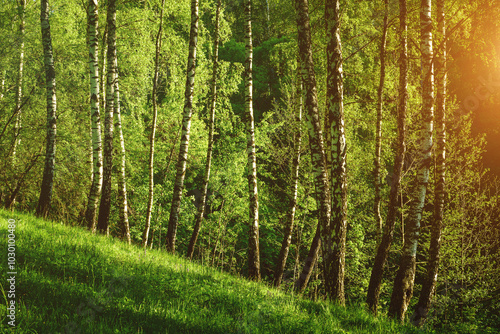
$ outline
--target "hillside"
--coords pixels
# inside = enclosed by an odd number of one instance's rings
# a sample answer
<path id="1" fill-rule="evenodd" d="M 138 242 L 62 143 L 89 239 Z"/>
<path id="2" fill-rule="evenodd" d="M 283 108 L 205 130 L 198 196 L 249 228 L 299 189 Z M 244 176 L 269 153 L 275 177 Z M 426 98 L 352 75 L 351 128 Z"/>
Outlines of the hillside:
<path id="1" fill-rule="evenodd" d="M 84 229 L 38 219 L 30 215 L 0 211 L 2 262 L 2 282 L 6 281 L 7 222 L 10 218 L 15 220 L 16 259 L 15 292 L 17 333 L 260 333 L 419 333 L 414 328 L 402 327 L 383 318 L 374 318 L 359 308 L 349 307 L 345 309 L 325 302 L 312 302 L 244 279 L 231 276 L 172 255 L 154 250 L 145 252 L 137 246 L 129 246 L 116 239 L 92 235 Z M 7 287 L 4 283 L 1 310 L 1 333 L 9 332 L 6 315 Z"/>

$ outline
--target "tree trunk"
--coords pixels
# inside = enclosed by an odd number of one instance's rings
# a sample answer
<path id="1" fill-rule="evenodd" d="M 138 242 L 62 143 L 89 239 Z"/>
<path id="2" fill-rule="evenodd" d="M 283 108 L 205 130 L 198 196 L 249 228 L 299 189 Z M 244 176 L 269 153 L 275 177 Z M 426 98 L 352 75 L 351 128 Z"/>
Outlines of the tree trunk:
<path id="1" fill-rule="evenodd" d="M 297 109 L 295 117 L 295 152 L 292 164 L 292 178 L 293 182 L 292 187 L 292 194 L 290 204 L 290 210 L 288 218 L 286 222 L 282 244 L 276 266 L 274 273 L 274 281 L 273 283 L 275 287 L 279 287 L 281 283 L 286 264 L 292 238 L 292 234 L 294 226 L 294 222 L 297 203 L 299 172 L 302 135 L 301 131 L 302 109 L 303 105 L 302 98 L 302 84 L 300 62 L 298 62 L 297 71 L 296 96 L 295 97 L 297 105 Z"/>
<path id="2" fill-rule="evenodd" d="M 90 99 L 91 119 L 92 141 L 92 183 L 85 215 L 86 226 L 94 233 L 96 229 L 96 214 L 100 195 L 102 188 L 102 151 L 99 101 L 100 97 L 99 83 L 98 32 L 98 0 L 89 0 L 88 7 L 89 68 L 90 82 Z"/>
<path id="3" fill-rule="evenodd" d="M 310 140 L 311 158 L 318 208 L 318 231 L 322 229 L 328 230 L 330 226 L 330 201 L 328 180 L 322 130 L 319 117 L 316 86 L 316 81 L 312 54 L 310 25 L 309 20 L 308 0 L 295 0 L 295 4 L 297 15 L 298 41 L 299 52 L 305 96 L 306 118 Z M 310 275 L 319 250 L 319 246 L 321 242 L 319 233 L 317 232 L 312 245 L 302 273 L 295 285 L 297 290 L 300 286 L 302 282 L 307 282 Z"/>
<path id="4" fill-rule="evenodd" d="M 377 116 L 376 129 L 375 152 L 375 159 L 374 166 L 375 164 L 374 175 L 375 194 L 374 203 L 374 214 L 377 225 L 378 236 L 382 235 L 383 222 L 380 210 L 381 194 L 380 195 L 381 187 L 381 157 L 382 135 L 382 122 L 383 100 L 383 94 L 385 78 L 385 57 L 387 40 L 388 18 L 388 0 L 384 0 L 384 11 L 383 28 L 380 47 L 380 77 L 379 86 L 377 92 Z"/>
<path id="5" fill-rule="evenodd" d="M 154 154 L 155 136 L 157 124 L 157 93 L 159 69 L 159 60 L 161 48 L 164 5 L 165 0 L 162 0 L 158 32 L 156 38 L 155 70 L 154 74 L 152 95 L 153 113 L 152 127 L 150 141 L 149 168 L 149 190 L 147 207 L 145 228 L 144 229 L 142 239 L 142 244 L 145 250 L 148 244 L 148 239 L 151 222 L 151 215 L 153 206 L 154 198 Z"/>
<path id="6" fill-rule="evenodd" d="M 260 270 L 259 229 L 259 212 L 257 183 L 256 160 L 254 129 L 253 100 L 252 94 L 253 88 L 253 76 L 252 71 L 253 53 L 252 38 L 251 15 L 252 0 L 246 0 L 245 5 L 245 36 L 246 48 L 245 75 L 245 105 L 247 121 L 247 151 L 248 159 L 247 161 L 249 193 L 249 234 L 248 257 L 248 278 L 259 281 L 261 278 Z"/>
<path id="7" fill-rule="evenodd" d="M 116 52 L 116 0 L 109 0 L 107 11 L 107 29 L 108 33 L 107 40 L 107 71 L 106 94 L 105 119 L 104 130 L 103 179 L 102 192 L 99 210 L 97 229 L 100 233 L 108 234 L 109 228 L 109 219 L 111 204 L 111 184 L 113 157 L 113 144 L 114 126 L 113 121 L 115 105 L 114 104 L 114 95 L 116 75 L 117 70 L 115 66 Z"/>
<path id="8" fill-rule="evenodd" d="M 418 169 L 416 177 L 414 180 L 412 192 L 412 200 L 405 230 L 404 240 L 404 244 L 400 261 L 400 265 L 394 281 L 394 286 L 389 309 L 389 315 L 403 322 L 413 291 L 416 263 L 416 257 L 421 219 L 429 176 L 429 169 L 431 158 L 434 102 L 433 81 L 433 70 L 432 59 L 433 55 L 432 44 L 432 33 L 431 0 L 422 0 L 420 16 L 421 26 L 422 74 L 422 126 L 420 134 L 419 145 Z"/>
<path id="9" fill-rule="evenodd" d="M 128 244 L 131 244 L 130 230 L 128 218 L 128 206 L 126 184 L 126 153 L 122 128 L 121 112 L 120 107 L 119 84 L 118 75 L 117 56 L 114 58 L 116 74 L 114 85 L 114 102 L 116 122 L 115 126 L 118 131 L 119 146 L 120 152 L 120 166 L 118 176 L 118 195 L 120 224 L 122 237 L 126 240 Z"/>
<path id="10" fill-rule="evenodd" d="M 321 227 L 319 223 L 318 223 L 316 231 L 314 236 L 309 250 L 308 255 L 305 261 L 304 266 L 299 277 L 296 281 L 294 286 L 294 290 L 299 293 L 303 293 L 308 283 L 319 255 L 319 251 L 321 246 Z"/>
<path id="11" fill-rule="evenodd" d="M 12 158 L 12 166 L 14 170 L 16 162 L 17 147 L 20 143 L 21 117 L 22 91 L 23 76 L 24 56 L 24 46 L 25 24 L 25 0 L 19 0 L 19 5 L 18 9 L 20 20 L 18 36 L 19 40 L 19 62 L 18 75 L 16 85 L 16 120 L 14 128 L 14 139 L 11 158 Z M 16 200 L 14 196 L 14 200 L 12 203 Z M 3 92 L 3 86 L 2 89 Z"/>
<path id="12" fill-rule="evenodd" d="M 446 165 L 445 160 L 446 149 L 445 145 L 446 141 L 446 120 L 445 116 L 446 104 L 446 90 L 447 70 L 446 62 L 447 58 L 446 43 L 446 31 L 445 0 L 437 0 L 438 37 L 440 41 L 439 51 L 440 55 L 436 57 L 436 90 L 437 90 L 436 103 L 436 168 L 435 166 L 436 181 L 434 201 L 434 212 L 429 252 L 429 257 L 427 265 L 427 271 L 420 294 L 419 300 L 415 308 L 415 312 L 412 318 L 414 324 L 418 326 L 422 325 L 425 321 L 431 304 L 431 298 L 434 293 L 437 279 L 440 257 L 441 236 L 444 210 L 445 180 Z"/>
<path id="13" fill-rule="evenodd" d="M 46 79 L 47 120 L 47 129 L 46 150 L 45 163 L 42 182 L 39 199 L 36 211 L 37 217 L 46 217 L 49 212 L 52 197 L 52 193 L 55 170 L 56 136 L 56 78 L 54 65 L 52 45 L 50 29 L 48 0 L 41 0 L 41 26 L 42 40 L 44 55 L 44 63 Z"/>
<path id="14" fill-rule="evenodd" d="M 210 111 L 208 144 L 204 180 L 202 191 L 202 197 L 200 205 L 198 209 L 196 220 L 188 248 L 187 256 L 190 260 L 192 258 L 204 215 L 209 180 L 210 178 L 210 172 L 214 138 L 214 128 L 217 94 L 217 84 L 218 62 L 219 34 L 219 25 L 221 5 L 221 0 L 218 0 L 217 3 L 215 29 L 214 36 L 213 67 L 211 89 L 210 97 L 211 95 Z"/>
<path id="15" fill-rule="evenodd" d="M 407 35 L 407 0 L 399 0 L 399 6 L 400 14 L 399 18 L 400 22 L 400 29 L 399 33 L 400 37 L 399 80 L 399 92 L 397 112 L 397 129 L 398 133 L 397 142 L 397 150 L 394 161 L 394 167 L 389 198 L 388 212 L 381 242 L 378 247 L 373 266 L 370 279 L 367 296 L 367 304 L 372 313 L 376 315 L 379 301 L 380 291 L 384 269 L 393 239 L 394 231 L 399 199 L 399 192 L 406 148 L 405 140 L 406 134 L 406 118 L 408 95 L 407 89 L 408 81 Z"/>
<path id="16" fill-rule="evenodd" d="M 5 86 L 6 74 L 6 70 L 5 68 L 2 72 L 2 76 L 0 86 L 0 102 L 3 99 L 5 91 Z"/>
<path id="17" fill-rule="evenodd" d="M 167 250 L 173 253 L 175 252 L 176 233 L 179 219 L 179 214 L 183 190 L 189 144 L 190 128 L 191 124 L 194 84 L 196 64 L 196 52 L 198 32 L 199 9 L 198 0 L 191 0 L 191 22 L 190 35 L 189 52 L 187 66 L 187 75 L 185 89 L 185 101 L 183 113 L 182 134 L 178 159 L 175 183 L 167 233 Z"/>
<path id="18" fill-rule="evenodd" d="M 345 304 L 344 287 L 345 245 L 346 241 L 347 223 L 346 217 L 347 213 L 346 168 L 346 145 L 344 125 L 343 96 L 343 81 L 342 54 L 340 34 L 340 0 L 325 0 L 325 14 L 327 41 L 327 89 L 325 130 L 327 139 L 326 146 L 327 168 L 330 176 L 331 202 L 331 213 L 329 226 L 322 226 L 322 246 L 324 269 L 325 289 L 329 298 L 343 305 Z"/>

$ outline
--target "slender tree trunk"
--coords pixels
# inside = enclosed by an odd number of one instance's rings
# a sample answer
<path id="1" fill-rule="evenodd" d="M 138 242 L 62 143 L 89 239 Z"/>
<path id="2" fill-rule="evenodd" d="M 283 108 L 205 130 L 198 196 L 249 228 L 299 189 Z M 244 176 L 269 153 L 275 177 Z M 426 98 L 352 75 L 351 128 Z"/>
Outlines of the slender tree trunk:
<path id="1" fill-rule="evenodd" d="M 259 227 L 259 212 L 257 183 L 256 160 L 254 129 L 253 102 L 252 92 L 253 90 L 253 76 L 252 72 L 253 52 L 252 39 L 251 16 L 251 12 L 252 0 L 246 0 L 245 5 L 245 31 L 246 51 L 245 74 L 245 103 L 247 122 L 247 152 L 248 158 L 247 162 L 249 193 L 249 234 L 248 257 L 248 278 L 259 281 L 261 277 L 260 272 Z"/>
<path id="2" fill-rule="evenodd" d="M 108 32 L 107 41 L 107 71 L 106 94 L 105 119 L 104 130 L 103 171 L 103 181 L 101 198 L 97 225 L 97 229 L 100 233 L 107 234 L 109 230 L 109 219 L 111 204 L 111 184 L 113 157 L 113 144 L 114 126 L 113 122 L 115 107 L 114 102 L 116 73 L 115 60 L 117 55 L 116 52 L 116 0 L 108 0 L 107 17 L 107 28 Z"/>
<path id="3" fill-rule="evenodd" d="M 388 18 L 388 0 L 384 0 L 384 11 L 383 28 L 380 47 L 380 77 L 379 86 L 377 92 L 377 116 L 376 131 L 374 173 L 375 196 L 374 203 L 374 214 L 377 225 L 378 236 L 382 235 L 383 221 L 380 210 L 381 194 L 381 157 L 382 135 L 382 122 L 383 100 L 383 94 L 385 78 L 385 57 L 387 40 Z"/>
<path id="4" fill-rule="evenodd" d="M 118 131 L 118 135 L 120 154 L 120 166 L 118 176 L 118 190 L 119 212 L 120 222 L 122 237 L 126 240 L 128 244 L 131 244 L 130 230 L 128 216 L 128 205 L 126 185 L 126 153 L 122 125 L 120 104 L 118 72 L 117 57 L 114 58 L 116 74 L 114 85 L 114 102 L 116 122 L 115 125 Z"/>
<path id="5" fill-rule="evenodd" d="M 381 242 L 378 247 L 373 266 L 370 279 L 367 296 L 367 304 L 372 313 L 377 314 L 377 311 L 384 268 L 389 253 L 393 238 L 399 199 L 399 192 L 406 148 L 405 140 L 406 134 L 406 115 L 408 96 L 407 88 L 408 82 L 407 34 L 407 25 L 406 21 L 407 15 L 407 0 L 399 0 L 400 18 L 400 29 L 399 33 L 400 37 L 399 80 L 399 93 L 397 112 L 397 130 L 398 134 L 397 141 L 397 150 L 394 161 L 394 167 L 389 198 L 388 211 Z"/>
<path id="6" fill-rule="evenodd" d="M 214 37 L 213 66 L 211 88 L 211 94 L 210 112 L 208 144 L 204 180 L 202 191 L 202 198 L 198 210 L 194 227 L 188 248 L 187 257 L 192 260 L 192 258 L 204 215 L 208 186 L 210 175 L 211 163 L 214 139 L 214 129 L 217 94 L 217 84 L 218 62 L 219 34 L 219 25 L 221 5 L 221 0 L 217 0 L 217 4 L 215 28 Z"/>
<path id="7" fill-rule="evenodd" d="M 279 287 L 281 283 L 286 264 L 292 238 L 292 234 L 294 226 L 294 222 L 297 203 L 300 160 L 302 135 L 301 130 L 302 110 L 303 106 L 302 97 L 302 84 L 300 62 L 299 60 L 297 71 L 296 95 L 295 98 L 297 105 L 297 109 L 295 117 L 295 145 L 294 149 L 295 149 L 292 165 L 292 194 L 290 204 L 290 210 L 288 218 L 286 222 L 282 244 L 276 266 L 274 273 L 274 286 Z"/>
<path id="8" fill-rule="evenodd" d="M 161 48 L 164 5 L 165 0 L 162 0 L 162 3 L 160 11 L 160 16 L 158 32 L 156 38 L 155 70 L 154 74 L 152 95 L 153 113 L 152 127 L 150 141 L 149 168 L 149 186 L 148 203 L 147 207 L 145 228 L 144 229 L 142 239 L 142 244 L 145 250 L 148 244 L 148 239 L 151 222 L 151 215 L 153 206 L 154 198 L 154 154 L 155 136 L 157 124 L 157 93 L 159 69 L 159 60 Z"/>
<path id="9" fill-rule="evenodd" d="M 25 0 L 19 0 L 18 12 L 20 19 L 19 29 L 18 36 L 20 48 L 19 51 L 19 62 L 18 75 L 16 85 L 16 120 L 14 128 L 14 141 L 12 151 L 12 166 L 15 167 L 16 161 L 17 147 L 20 143 L 21 117 L 22 91 L 23 76 L 24 56 L 24 46 L 25 24 Z M 3 92 L 3 86 L 2 89 Z"/>
<path id="10" fill-rule="evenodd" d="M 0 86 L 0 100 L 2 100 L 4 96 L 5 90 L 6 71 L 6 69 L 3 69 L 2 74 L 2 76 Z"/>
<path id="11" fill-rule="evenodd" d="M 90 92 L 91 125 L 92 135 L 92 183 L 85 215 L 86 226 L 94 233 L 96 229 L 96 214 L 100 195 L 102 188 L 102 151 L 100 117 L 99 101 L 100 97 L 99 82 L 98 34 L 98 0 L 89 0 L 88 7 L 89 60 Z"/>
<path id="12" fill-rule="evenodd" d="M 106 72 L 107 66 L 107 54 L 108 28 L 106 23 L 102 38 L 101 58 L 100 65 L 101 63 L 100 84 L 100 110 L 105 112 L 106 108 L 106 82 L 105 78 L 107 78 Z M 103 135 L 101 132 L 101 139 Z M 103 130 L 102 126 L 100 130 Z M 102 146 L 102 142 L 101 145 Z"/>
<path id="13" fill-rule="evenodd" d="M 392 317 L 403 321 L 412 295 L 415 275 L 416 261 L 416 257 L 421 219 L 429 176 L 429 168 L 431 160 L 432 137 L 433 127 L 434 96 L 433 81 L 433 68 L 432 59 L 433 55 L 432 44 L 432 33 L 431 0 L 422 0 L 420 13 L 421 29 L 422 71 L 422 127 L 420 133 L 419 146 L 418 169 L 416 177 L 414 180 L 412 192 L 412 200 L 405 230 L 404 240 L 404 244 L 400 261 L 400 265 L 394 281 L 394 286 L 390 304 L 389 313 Z"/>
<path id="14" fill-rule="evenodd" d="M 312 274 L 315 265 L 318 258 L 321 245 L 321 225 L 318 223 L 316 231 L 309 249 L 308 255 L 306 259 L 302 270 L 300 275 L 296 281 L 294 286 L 294 290 L 299 293 L 303 293 L 305 290 Z"/>
<path id="15" fill-rule="evenodd" d="M 50 208 L 55 170 L 56 136 L 56 78 L 54 65 L 52 45 L 49 18 L 49 6 L 47 0 L 41 0 L 41 26 L 42 40 L 44 55 L 44 62 L 46 78 L 47 121 L 47 127 L 46 150 L 45 163 L 42 182 L 39 199 L 36 211 L 37 217 L 45 217 L 48 215 Z"/>
<path id="16" fill-rule="evenodd" d="M 326 156 L 330 179 L 331 199 L 331 210 L 330 225 L 322 227 L 322 247 L 324 268 L 325 288 L 329 298 L 343 305 L 345 305 L 344 288 L 345 249 L 347 225 L 346 157 L 346 144 L 344 124 L 343 97 L 343 81 L 342 54 L 340 34 L 340 0 L 325 0 L 325 14 L 327 41 L 327 76 L 326 119 L 325 123 L 327 140 Z"/>
<path id="17" fill-rule="evenodd" d="M 433 223 L 431 229 L 431 237 L 427 267 L 427 271 L 420 294 L 419 300 L 415 308 L 415 312 L 412 318 L 414 324 L 418 326 L 423 324 L 427 317 L 431 303 L 431 298 L 434 292 L 436 286 L 440 257 L 441 236 L 444 210 L 445 180 L 446 164 L 445 165 L 446 143 L 446 120 L 445 116 L 446 104 L 446 93 L 447 69 L 446 62 L 447 58 L 446 43 L 446 31 L 445 0 L 437 0 L 438 37 L 440 41 L 440 54 L 436 59 L 436 90 L 437 90 L 436 103 L 436 168 L 435 166 L 436 181 L 434 201 L 434 210 Z"/>
<path id="18" fill-rule="evenodd" d="M 175 252 L 176 233 L 179 220 L 179 213 L 183 190 L 189 144 L 190 131 L 192 112 L 195 73 L 196 65 L 196 54 L 198 31 L 199 9 L 198 0 L 191 0 L 191 22 L 190 35 L 189 52 L 187 64 L 187 75 L 185 89 L 185 101 L 183 113 L 182 134 L 178 159 L 175 183 L 167 233 L 167 250 L 173 253 Z"/>
<path id="19" fill-rule="evenodd" d="M 312 56 L 311 37 L 309 18 L 308 0 L 295 0 L 295 4 L 297 15 L 298 38 L 299 56 L 303 74 L 302 75 L 305 92 L 305 100 L 306 118 L 310 140 L 311 155 L 311 159 L 318 206 L 318 229 L 312 245 L 302 273 L 295 285 L 296 289 L 300 288 L 302 282 L 307 282 L 310 276 L 315 263 L 321 242 L 319 231 L 323 229 L 328 230 L 330 226 L 330 201 L 328 180 L 322 130 L 319 117 L 316 86 L 316 81 Z"/>

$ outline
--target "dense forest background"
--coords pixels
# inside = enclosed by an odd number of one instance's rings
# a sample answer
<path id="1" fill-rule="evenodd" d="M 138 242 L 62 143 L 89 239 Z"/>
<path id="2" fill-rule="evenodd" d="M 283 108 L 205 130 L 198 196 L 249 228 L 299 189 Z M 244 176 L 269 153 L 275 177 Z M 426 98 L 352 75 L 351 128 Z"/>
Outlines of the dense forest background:
<path id="1" fill-rule="evenodd" d="M 444 2 L 447 23 L 446 170 L 439 272 L 427 325 L 466 331 L 500 327 L 500 156 L 497 149 L 500 142 L 500 3 L 494 0 L 468 1 L 457 0 Z M 238 275 L 249 276 L 249 202 L 245 65 L 247 60 L 244 1 L 222 0 L 219 18 L 216 22 L 217 1 L 200 1 L 193 101 L 188 154 L 177 225 L 175 253 L 186 255 L 200 206 L 206 211 L 192 259 Z M 165 1 L 120 0 L 116 2 L 116 46 L 121 122 L 125 152 L 126 209 L 131 243 L 141 244 L 150 211 L 150 229 L 147 247 L 167 249 L 167 239 L 181 140 L 192 14 L 190 1 Z M 252 17 L 253 61 L 253 106 L 258 194 L 258 248 L 262 281 L 272 282 L 294 196 L 294 169 L 298 134 L 302 133 L 295 214 L 290 247 L 283 276 L 282 288 L 292 290 L 308 257 L 320 218 L 313 161 L 307 122 L 297 122 L 297 111 L 301 98 L 297 36 L 297 14 L 293 3 L 276 0 L 253 0 Z M 385 221 L 397 150 L 400 33 L 398 1 L 389 0 L 385 8 L 385 1 L 340 1 L 340 37 L 342 44 L 343 92 L 346 152 L 347 232 L 345 244 L 345 299 L 348 304 L 365 303 L 374 259 L 382 234 L 374 209 L 377 100 L 380 78 L 380 45 L 387 11 L 387 43 L 385 51 L 385 81 L 383 85 L 380 170 L 381 214 Z M 0 165 L 0 203 L 15 211 L 37 212 L 46 159 L 47 131 L 47 98 L 43 40 L 40 31 L 40 1 L 0 0 Z M 50 0 L 48 9 L 57 93 L 55 171 L 47 217 L 73 225 L 88 225 L 85 218 L 93 177 L 93 158 L 89 61 L 89 2 L 70 0 Z M 393 244 L 388 256 L 381 287 L 379 309 L 387 312 L 403 245 L 405 226 L 410 208 L 412 183 L 418 170 L 419 132 L 422 121 L 422 74 L 420 38 L 420 1 L 407 1 L 408 45 L 408 96 L 406 122 L 406 145 Z M 330 38 L 325 29 L 325 1 L 310 0 L 309 7 L 312 52 L 317 85 L 319 119 L 324 122 L 326 112 L 328 62 L 326 50 Z M 428 185 L 421 221 L 413 294 L 408 311 L 410 319 L 424 281 L 431 237 L 436 183 L 436 149 L 433 145 Z M 120 207 L 123 202 L 119 126 L 115 126 L 109 224 L 103 232 L 126 239 Z M 202 205 L 210 122 L 215 37 L 218 41 L 217 90 L 211 168 L 206 203 Z M 105 90 L 108 2 L 99 3 L 98 45 L 101 92 Z M 314 299 L 328 295 L 321 255 L 304 294 Z M 155 132 L 153 206 L 148 211 L 150 146 L 153 128 Z M 101 126 L 104 140 L 105 100 L 101 98 Z M 433 4 L 433 30 L 439 27 Z M 443 44 L 436 43 L 433 49 L 438 55 Z M 161 37 L 161 49 L 157 55 L 157 36 Z"/>

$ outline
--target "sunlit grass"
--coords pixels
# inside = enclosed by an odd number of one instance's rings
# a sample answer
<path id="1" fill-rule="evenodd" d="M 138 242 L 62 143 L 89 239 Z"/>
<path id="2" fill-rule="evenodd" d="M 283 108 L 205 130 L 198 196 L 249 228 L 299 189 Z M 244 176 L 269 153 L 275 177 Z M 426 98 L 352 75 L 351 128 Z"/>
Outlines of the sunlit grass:
<path id="1" fill-rule="evenodd" d="M 92 235 L 84 229 L 41 220 L 29 215 L 0 211 L 2 262 L 4 269 L 7 263 L 7 219 L 12 218 L 16 220 L 16 252 L 17 266 L 16 289 L 16 333 L 374 333 L 417 333 L 417 329 L 401 326 L 381 317 L 375 319 L 360 307 L 343 308 L 326 302 L 314 302 L 218 271 L 157 250 L 144 251 L 139 246 L 129 246 L 119 240 L 98 235 Z M 6 299 L 2 297 L 1 310 L 1 332 L 9 332 L 6 315 Z M 6 270 L 2 270 L 2 279 L 4 290 L 6 286 Z"/>

